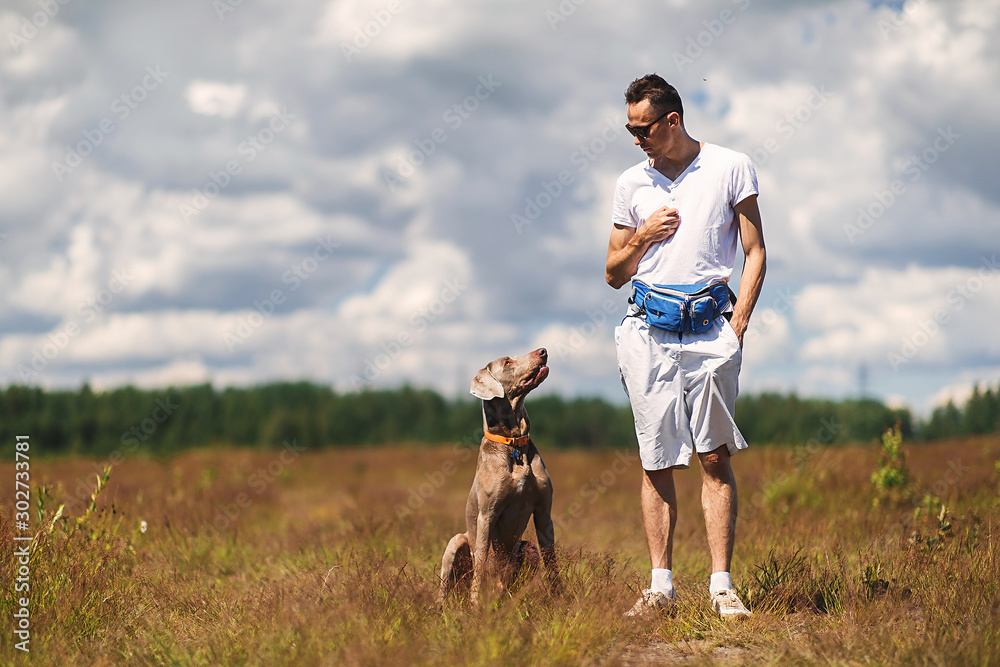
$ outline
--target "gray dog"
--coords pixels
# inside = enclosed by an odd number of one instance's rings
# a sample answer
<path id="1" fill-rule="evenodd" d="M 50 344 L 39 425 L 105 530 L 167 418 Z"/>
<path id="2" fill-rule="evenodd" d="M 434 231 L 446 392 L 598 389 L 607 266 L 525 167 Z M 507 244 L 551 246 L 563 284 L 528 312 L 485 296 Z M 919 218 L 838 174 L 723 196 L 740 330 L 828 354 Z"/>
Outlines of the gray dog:
<path id="1" fill-rule="evenodd" d="M 476 604 L 489 566 L 500 567 L 505 573 L 503 584 L 508 586 L 520 567 L 538 559 L 537 550 L 521 538 L 533 514 L 535 530 L 550 583 L 554 591 L 558 590 L 558 571 L 554 548 L 554 530 L 551 518 L 552 486 L 547 470 L 529 434 L 529 420 L 524 405 L 525 396 L 548 376 L 546 349 L 539 349 L 520 357 L 504 357 L 491 362 L 476 375 L 471 384 L 471 393 L 483 401 L 484 436 L 481 443 L 476 472 L 466 505 L 467 532 L 455 535 L 450 541 L 442 558 L 441 585 L 438 598 L 441 602 L 456 583 L 468 581 L 468 574 L 472 572 L 471 601 Z"/>

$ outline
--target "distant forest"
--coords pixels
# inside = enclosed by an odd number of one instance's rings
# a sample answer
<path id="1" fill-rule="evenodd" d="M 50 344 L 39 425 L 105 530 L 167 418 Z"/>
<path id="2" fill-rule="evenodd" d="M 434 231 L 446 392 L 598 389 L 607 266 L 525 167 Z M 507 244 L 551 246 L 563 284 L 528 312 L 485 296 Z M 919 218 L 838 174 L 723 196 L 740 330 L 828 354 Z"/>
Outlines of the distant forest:
<path id="1" fill-rule="evenodd" d="M 98 455 L 143 452 L 162 456 L 182 449 L 217 444 L 267 447 L 293 441 L 309 447 L 360 446 L 407 443 L 478 443 L 481 436 L 481 403 L 472 399 L 447 400 L 433 391 L 406 387 L 394 390 L 338 393 L 325 386 L 302 382 L 216 390 L 211 385 L 147 390 L 126 387 L 95 393 L 86 385 L 76 391 L 47 391 L 34 387 L 12 386 L 0 391 L 0 431 L 5 442 L 14 442 L 14 435 L 29 435 L 33 454 L 82 453 Z M 925 439 L 1000 431 L 1000 390 L 976 390 L 962 407 L 950 403 L 936 410 L 927 422 L 916 422 L 907 410 L 892 409 L 873 399 L 830 401 L 767 393 L 739 398 L 736 421 L 750 443 L 788 445 L 875 442 L 885 429 L 898 421 L 905 437 Z M 528 398 L 533 437 L 540 448 L 599 448 L 636 446 L 631 409 L 594 398 L 567 399 L 549 395 Z"/>

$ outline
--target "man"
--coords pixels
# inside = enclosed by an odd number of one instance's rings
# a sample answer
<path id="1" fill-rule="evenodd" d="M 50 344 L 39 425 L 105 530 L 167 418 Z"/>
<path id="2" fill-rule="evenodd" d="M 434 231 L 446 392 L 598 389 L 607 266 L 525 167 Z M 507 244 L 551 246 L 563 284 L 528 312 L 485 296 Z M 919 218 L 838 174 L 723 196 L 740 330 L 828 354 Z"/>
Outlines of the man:
<path id="1" fill-rule="evenodd" d="M 668 607 L 675 599 L 672 574 L 673 535 L 677 517 L 673 470 L 689 468 L 692 451 L 696 451 L 702 468 L 702 501 L 712 565 L 709 593 L 713 608 L 726 618 L 750 615 L 732 588 L 730 570 L 737 514 L 737 492 L 729 456 L 747 446 L 733 419 L 744 335 L 763 282 L 766 264 L 754 167 L 748 156 L 691 138 L 685 129 L 681 99 L 675 88 L 654 73 L 633 81 L 625 93 L 629 131 L 648 158 L 624 172 L 617 182 L 606 268 L 606 281 L 617 290 L 632 279 L 634 288 L 649 291 L 648 285 L 672 286 L 689 293 L 700 286 L 729 282 L 740 237 L 746 259 L 737 298 L 730 311 L 725 299 L 702 322 L 707 331 L 671 330 L 648 311 L 645 292 L 630 300 L 629 312 L 615 332 L 620 373 L 633 410 L 644 473 L 641 494 L 643 519 L 652 565 L 652 584 L 627 615 L 640 615 Z"/>

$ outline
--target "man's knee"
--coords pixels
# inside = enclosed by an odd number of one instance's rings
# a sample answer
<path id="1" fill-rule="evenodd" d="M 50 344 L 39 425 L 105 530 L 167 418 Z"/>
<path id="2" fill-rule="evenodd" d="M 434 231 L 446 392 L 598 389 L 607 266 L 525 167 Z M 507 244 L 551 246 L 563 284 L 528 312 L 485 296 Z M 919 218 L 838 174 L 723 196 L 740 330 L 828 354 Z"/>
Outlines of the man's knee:
<path id="1" fill-rule="evenodd" d="M 699 458 L 705 473 L 715 477 L 724 477 L 729 475 L 731 469 L 730 462 L 730 455 L 727 445 L 723 445 L 711 451 L 703 453 L 699 453 Z"/>

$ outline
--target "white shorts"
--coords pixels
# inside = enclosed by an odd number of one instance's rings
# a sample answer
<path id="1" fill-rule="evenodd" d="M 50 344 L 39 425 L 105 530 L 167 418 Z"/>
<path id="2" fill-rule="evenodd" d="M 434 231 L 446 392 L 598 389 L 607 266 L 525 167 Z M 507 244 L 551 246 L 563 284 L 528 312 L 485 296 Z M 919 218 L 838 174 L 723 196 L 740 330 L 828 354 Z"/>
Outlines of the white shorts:
<path id="1" fill-rule="evenodd" d="M 645 470 L 658 470 L 671 467 L 688 468 L 693 450 L 703 454 L 726 444 L 731 455 L 748 446 L 736 425 L 734 418 L 742 354 L 736 332 L 724 317 L 717 318 L 709 331 L 700 334 L 672 332 L 650 326 L 641 317 L 628 317 L 614 330 L 622 383 L 631 402 L 642 464 Z"/>

